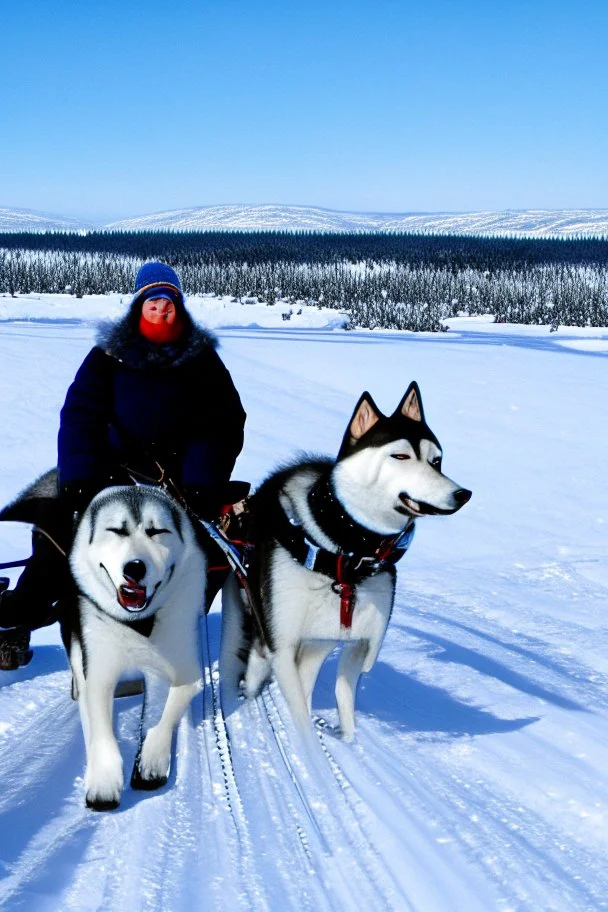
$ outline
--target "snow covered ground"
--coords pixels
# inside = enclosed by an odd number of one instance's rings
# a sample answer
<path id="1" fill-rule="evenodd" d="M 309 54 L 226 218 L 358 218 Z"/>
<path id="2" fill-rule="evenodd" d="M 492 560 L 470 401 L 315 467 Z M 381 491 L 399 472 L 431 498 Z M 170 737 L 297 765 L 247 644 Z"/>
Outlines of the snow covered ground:
<path id="1" fill-rule="evenodd" d="M 219 333 L 223 352 L 248 412 L 246 444 L 233 475 L 257 483 L 275 464 L 301 450 L 335 454 L 358 394 L 367 388 L 384 411 L 394 409 L 411 378 L 419 382 L 429 423 L 443 443 L 445 472 L 475 493 L 470 503 L 456 516 L 421 520 L 413 546 L 399 566 L 395 611 L 378 662 L 358 689 L 358 737 L 348 746 L 332 735 L 334 655 L 325 664 L 313 699 L 324 768 L 313 777 L 298 747 L 284 703 L 275 685 L 226 720 L 218 708 L 219 599 L 203 627 L 206 687 L 178 728 L 176 759 L 168 785 L 157 793 L 125 792 L 120 810 L 99 815 L 84 809 L 82 735 L 57 626 L 39 630 L 30 666 L 0 675 L 0 909 L 34 912 L 244 910 L 414 910 L 426 912 L 584 912 L 608 908 L 608 488 L 604 476 L 608 435 L 608 331 L 495 325 L 480 318 L 452 320 L 448 333 L 342 332 L 316 309 L 284 322 L 278 308 L 222 307 L 204 298 L 191 309 Z M 0 297 L 1 504 L 54 462 L 57 418 L 66 387 L 93 340 L 92 318 L 120 313 L 120 301 L 61 298 L 59 305 Z M 116 724 L 127 770 L 134 759 L 140 697 L 116 700 Z M 30 553 L 28 527 L 7 523 L 0 527 L 0 559 L 17 559 Z"/>

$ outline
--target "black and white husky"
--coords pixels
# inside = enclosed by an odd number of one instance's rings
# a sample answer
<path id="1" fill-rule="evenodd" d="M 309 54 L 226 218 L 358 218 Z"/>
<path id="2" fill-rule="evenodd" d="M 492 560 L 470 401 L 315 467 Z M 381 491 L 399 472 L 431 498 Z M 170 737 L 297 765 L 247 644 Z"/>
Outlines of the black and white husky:
<path id="1" fill-rule="evenodd" d="M 123 763 L 113 728 L 112 705 L 116 684 L 126 672 L 143 671 L 145 682 L 141 737 L 131 781 L 133 788 L 154 789 L 166 783 L 170 766 L 172 737 L 176 726 L 201 684 L 199 622 L 205 594 L 206 562 L 187 514 L 163 491 L 146 485 L 106 488 L 94 498 L 80 520 L 70 553 L 70 564 L 77 594 L 71 609 L 62 617 L 62 634 L 72 670 L 80 710 L 87 757 L 85 781 L 87 807 L 104 811 L 118 806 L 123 788 Z"/>
<path id="2" fill-rule="evenodd" d="M 256 696 L 269 677 L 274 674 L 300 732 L 310 734 L 311 696 L 321 665 L 338 642 L 343 643 L 335 690 L 342 737 L 350 741 L 355 730 L 355 693 L 360 673 L 372 669 L 384 637 L 394 601 L 396 563 L 406 550 L 413 535 L 415 519 L 426 515 L 453 514 L 469 501 L 471 494 L 441 472 L 442 449 L 425 420 L 419 388 L 413 381 L 392 415 L 384 417 L 367 392 L 362 394 L 347 427 L 337 459 L 302 460 L 272 473 L 250 499 L 254 547 L 249 570 L 254 598 L 249 600 L 233 576 L 223 592 L 220 678 L 228 711 L 233 707 L 241 685 L 248 697 Z"/>

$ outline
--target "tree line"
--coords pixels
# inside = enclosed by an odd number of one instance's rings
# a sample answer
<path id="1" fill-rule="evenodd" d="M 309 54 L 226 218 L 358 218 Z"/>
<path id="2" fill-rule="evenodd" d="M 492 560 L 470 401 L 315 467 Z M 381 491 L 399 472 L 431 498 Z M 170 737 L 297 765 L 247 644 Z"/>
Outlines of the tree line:
<path id="1" fill-rule="evenodd" d="M 145 259 L 158 258 L 170 263 L 179 272 L 186 294 L 228 295 L 238 301 L 256 300 L 272 306 L 277 301 L 331 307 L 350 313 L 350 326 L 440 331 L 446 318 L 460 314 L 493 314 L 497 321 L 559 325 L 608 326 L 608 242 L 598 238 L 565 240 L 428 236 L 397 233 L 355 235 L 271 231 L 267 232 L 111 232 L 63 233 L 59 232 L 0 234 L 0 292 L 12 294 L 37 292 L 77 294 L 130 293 L 137 270 Z"/>

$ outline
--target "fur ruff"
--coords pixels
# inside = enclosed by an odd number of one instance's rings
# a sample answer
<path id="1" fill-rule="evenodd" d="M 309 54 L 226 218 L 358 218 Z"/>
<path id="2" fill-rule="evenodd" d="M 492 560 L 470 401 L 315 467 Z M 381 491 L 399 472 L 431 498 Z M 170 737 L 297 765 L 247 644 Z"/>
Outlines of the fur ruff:
<path id="1" fill-rule="evenodd" d="M 184 330 L 180 339 L 173 343 L 162 345 L 150 342 L 141 335 L 137 329 L 140 305 L 134 309 L 132 305 L 128 314 L 117 321 L 104 321 L 99 324 L 96 336 L 96 344 L 109 355 L 134 369 L 174 367 L 184 364 L 200 355 L 206 348 L 217 349 L 220 344 L 215 334 L 196 323 L 184 309 L 182 316 L 184 323 Z"/>

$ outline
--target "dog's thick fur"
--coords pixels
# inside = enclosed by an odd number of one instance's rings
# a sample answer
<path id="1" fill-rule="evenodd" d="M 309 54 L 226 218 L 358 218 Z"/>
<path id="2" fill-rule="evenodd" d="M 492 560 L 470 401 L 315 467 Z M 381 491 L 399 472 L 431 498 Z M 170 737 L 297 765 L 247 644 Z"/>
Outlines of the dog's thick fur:
<path id="1" fill-rule="evenodd" d="M 85 782 L 87 807 L 104 811 L 118 806 L 123 788 L 122 758 L 113 729 L 113 695 L 120 676 L 135 670 L 144 672 L 145 686 L 140 743 L 131 780 L 133 788 L 154 789 L 168 781 L 173 731 L 201 684 L 199 618 L 203 609 L 207 565 L 189 517 L 165 492 L 147 485 L 106 488 L 93 499 L 78 524 L 69 559 L 76 590 L 73 606 L 62 614 L 62 635 L 69 658 L 79 703 L 87 757 Z"/>
<path id="2" fill-rule="evenodd" d="M 456 513 L 472 495 L 441 473 L 441 446 L 425 421 L 419 389 L 412 382 L 392 416 L 383 416 L 367 392 L 363 393 L 348 424 L 337 459 L 303 459 L 270 475 L 250 500 L 258 580 L 252 580 L 257 595 L 255 612 L 250 613 L 245 595 L 234 577 L 227 582 L 223 595 L 223 616 L 220 676 L 227 711 L 233 707 L 243 684 L 246 696 L 254 697 L 272 674 L 276 678 L 300 732 L 310 734 L 311 695 L 321 666 L 338 641 L 343 643 L 335 691 L 342 737 L 350 741 L 355 729 L 355 693 L 361 671 L 370 671 L 377 657 L 392 612 L 396 571 L 391 564 L 357 583 L 350 629 L 340 624 L 340 599 L 334 578 L 304 567 L 281 542 L 278 527 L 285 517 L 319 547 L 333 553 L 352 553 L 353 535 L 363 541 L 379 536 L 395 536 L 423 515 Z M 332 492 L 320 512 L 310 495 L 322 484 Z"/>

